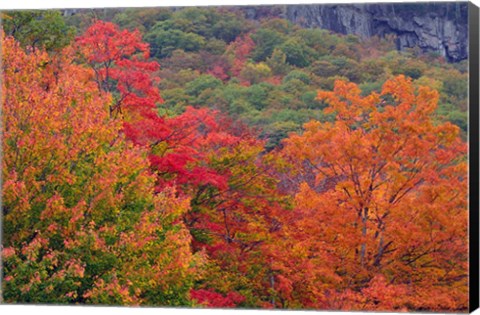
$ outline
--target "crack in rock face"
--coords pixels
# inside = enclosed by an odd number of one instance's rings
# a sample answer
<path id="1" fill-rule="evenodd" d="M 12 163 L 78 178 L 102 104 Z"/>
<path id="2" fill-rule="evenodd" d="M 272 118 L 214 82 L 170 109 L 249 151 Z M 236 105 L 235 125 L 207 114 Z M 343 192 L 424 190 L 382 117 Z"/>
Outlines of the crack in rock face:
<path id="1" fill-rule="evenodd" d="M 376 36 L 382 37 L 389 34 L 397 36 L 397 45 L 399 50 L 415 47 L 419 47 L 425 52 L 430 52 L 440 54 L 452 62 L 460 61 L 468 58 L 468 2 L 433 2 L 431 3 L 403 3 L 324 5 L 291 5 L 285 6 L 284 15 L 287 19 L 302 26 L 310 28 L 321 28 L 344 34 L 353 34 L 365 38 Z"/>

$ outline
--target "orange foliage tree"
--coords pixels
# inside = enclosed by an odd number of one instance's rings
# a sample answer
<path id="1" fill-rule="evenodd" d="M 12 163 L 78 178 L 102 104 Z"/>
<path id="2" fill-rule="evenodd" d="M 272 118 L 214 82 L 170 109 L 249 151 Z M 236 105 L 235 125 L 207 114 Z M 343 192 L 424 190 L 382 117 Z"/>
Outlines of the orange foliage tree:
<path id="1" fill-rule="evenodd" d="M 312 306 L 336 309 L 401 310 L 465 310 L 468 305 L 467 204 L 467 179 L 466 146 L 459 138 L 459 128 L 449 123 L 435 124 L 432 118 L 438 101 L 438 93 L 426 87 L 415 89 L 409 79 L 400 76 L 385 82 L 381 93 L 362 97 L 360 90 L 355 84 L 337 81 L 332 92 L 318 92 L 318 97 L 329 104 L 324 112 L 336 115 L 334 122 L 321 123 L 314 120 L 304 125 L 304 134 L 292 134 L 285 142 L 284 154 L 296 167 L 292 178 L 302 178 L 296 190 L 294 215 L 290 217 L 290 242 L 304 242 L 302 249 L 287 254 L 302 259 L 315 273 L 311 281 L 319 280 L 317 290 L 310 290 L 304 298 L 309 298 Z M 291 287 L 309 285 L 309 278 L 302 284 L 297 282 L 298 276 L 292 274 L 289 280 Z"/>
<path id="2" fill-rule="evenodd" d="M 113 98 L 108 93 L 99 94 L 93 80 L 94 72 L 72 63 L 74 51 L 68 49 L 55 58 L 39 50 L 27 55 L 12 38 L 2 38 L 3 88 L 3 165 L 3 264 L 4 278 L 2 291 L 6 302 L 77 303 L 172 305 L 188 305 L 189 291 L 196 277 L 201 274 L 202 254 L 193 255 L 190 248 L 191 237 L 180 218 L 189 209 L 189 199 L 177 196 L 173 188 L 154 195 L 155 178 L 148 169 L 149 164 L 144 150 L 125 141 L 121 133 L 122 127 L 121 121 L 111 119 L 108 110 Z"/>

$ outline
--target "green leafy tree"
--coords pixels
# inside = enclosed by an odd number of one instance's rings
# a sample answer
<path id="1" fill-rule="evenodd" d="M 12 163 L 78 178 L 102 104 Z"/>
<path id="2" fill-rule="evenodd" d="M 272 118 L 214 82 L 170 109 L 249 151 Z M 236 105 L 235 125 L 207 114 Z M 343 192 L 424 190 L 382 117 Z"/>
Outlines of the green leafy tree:
<path id="1" fill-rule="evenodd" d="M 1 13 L 4 31 L 6 35 L 13 36 L 24 47 L 34 50 L 44 48 L 48 51 L 58 50 L 68 45 L 72 40 L 75 33 L 75 29 L 65 23 L 60 11 L 52 10 L 43 11 L 39 10 L 35 11 L 29 10 L 22 11 L 6 11 Z"/>
<path id="2" fill-rule="evenodd" d="M 275 30 L 261 28 L 251 35 L 251 37 L 255 43 L 255 47 L 252 53 L 252 57 L 254 61 L 264 61 L 271 56 L 274 49 L 282 44 L 285 40 L 285 35 Z"/>
<path id="3" fill-rule="evenodd" d="M 176 29 L 164 30 L 156 24 L 145 36 L 145 41 L 150 44 L 152 57 L 163 58 L 171 56 L 171 55 L 174 50 L 181 49 L 187 52 L 195 52 L 203 48 L 206 42 L 202 36 L 190 32 L 186 32 Z"/>
<path id="4" fill-rule="evenodd" d="M 251 63 L 247 62 L 240 74 L 239 77 L 247 81 L 252 84 L 256 84 L 261 82 L 267 78 L 271 76 L 271 70 L 266 63 Z"/>
<path id="5" fill-rule="evenodd" d="M 211 75 L 202 75 L 190 82 L 185 85 L 185 92 L 189 95 L 196 97 L 197 97 L 204 91 L 208 89 L 214 89 L 222 85 L 222 81 L 218 79 Z"/>
<path id="6" fill-rule="evenodd" d="M 290 64 L 301 68 L 306 67 L 310 65 L 310 55 L 313 55 L 312 49 L 307 46 L 302 42 L 295 38 L 294 39 L 290 39 L 283 43 L 279 48 L 283 52 L 285 53 L 286 57 L 286 62 Z"/>
<path id="7" fill-rule="evenodd" d="M 287 63 L 286 64 L 287 58 L 287 57 L 285 53 L 280 49 L 276 47 L 273 51 L 271 56 L 266 59 L 266 63 L 271 69 L 273 74 L 276 75 L 283 75 L 287 73 L 289 69 L 289 67 Z"/>

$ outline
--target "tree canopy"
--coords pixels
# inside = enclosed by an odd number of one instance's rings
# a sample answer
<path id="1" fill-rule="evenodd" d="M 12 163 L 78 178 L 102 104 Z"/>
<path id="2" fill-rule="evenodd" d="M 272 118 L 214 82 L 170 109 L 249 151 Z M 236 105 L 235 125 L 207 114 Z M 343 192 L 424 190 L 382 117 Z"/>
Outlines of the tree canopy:
<path id="1" fill-rule="evenodd" d="M 110 10 L 103 21 L 89 11 L 81 11 L 71 18 L 54 11 L 10 12 L 2 38 L 2 126 L 3 300 L 8 303 L 35 303 L 308 309 L 336 310 L 465 312 L 468 308 L 468 251 L 466 111 L 465 70 L 463 64 L 449 64 L 437 56 L 395 51 L 389 38 L 364 40 L 296 26 L 265 9 L 259 22 L 251 21 L 236 8 L 192 8 L 177 10 L 163 9 Z"/>

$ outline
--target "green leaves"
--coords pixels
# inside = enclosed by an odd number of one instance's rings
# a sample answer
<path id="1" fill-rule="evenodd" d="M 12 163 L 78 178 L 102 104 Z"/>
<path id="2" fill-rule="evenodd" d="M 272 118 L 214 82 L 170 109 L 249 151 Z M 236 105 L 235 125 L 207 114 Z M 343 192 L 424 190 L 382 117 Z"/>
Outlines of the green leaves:
<path id="1" fill-rule="evenodd" d="M 45 11 L 38 10 L 32 11 L 24 10 L 26 11 L 4 11 L 2 14 L 3 27 L 6 35 L 14 36 L 16 40 L 20 42 L 22 46 L 33 50 L 45 48 L 48 51 L 57 51 L 66 46 L 72 41 L 75 33 L 75 29 L 65 23 L 60 11 L 51 10 Z"/>
<path id="2" fill-rule="evenodd" d="M 248 22 L 238 10 L 190 7 L 177 11 L 134 9 L 111 14 L 128 31 L 109 22 L 97 21 L 69 47 L 69 30 L 56 12 L 19 12 L 6 29 L 21 41 L 25 51 L 12 37 L 2 37 L 3 85 L 3 188 L 4 240 L 2 251 L 5 275 L 2 289 L 6 302 L 73 303 L 132 305 L 394 310 L 421 310 L 462 311 L 466 309 L 466 146 L 458 137 L 461 131 L 447 120 L 465 128 L 464 68 L 405 53 L 389 52 L 392 43 L 378 39 L 367 41 L 351 36 L 340 36 L 316 29 L 306 30 L 267 15 L 276 13 L 268 10 L 262 23 Z M 407 75 L 390 79 L 395 72 Z M 150 58 L 162 59 L 161 66 Z"/>
<path id="3" fill-rule="evenodd" d="M 196 52 L 203 48 L 206 43 L 203 37 L 193 33 L 188 33 L 177 30 L 164 30 L 154 27 L 150 32 L 146 34 L 145 39 L 150 45 L 152 50 L 152 57 L 162 58 L 169 57 L 174 50 L 181 49 L 187 52 Z"/>

